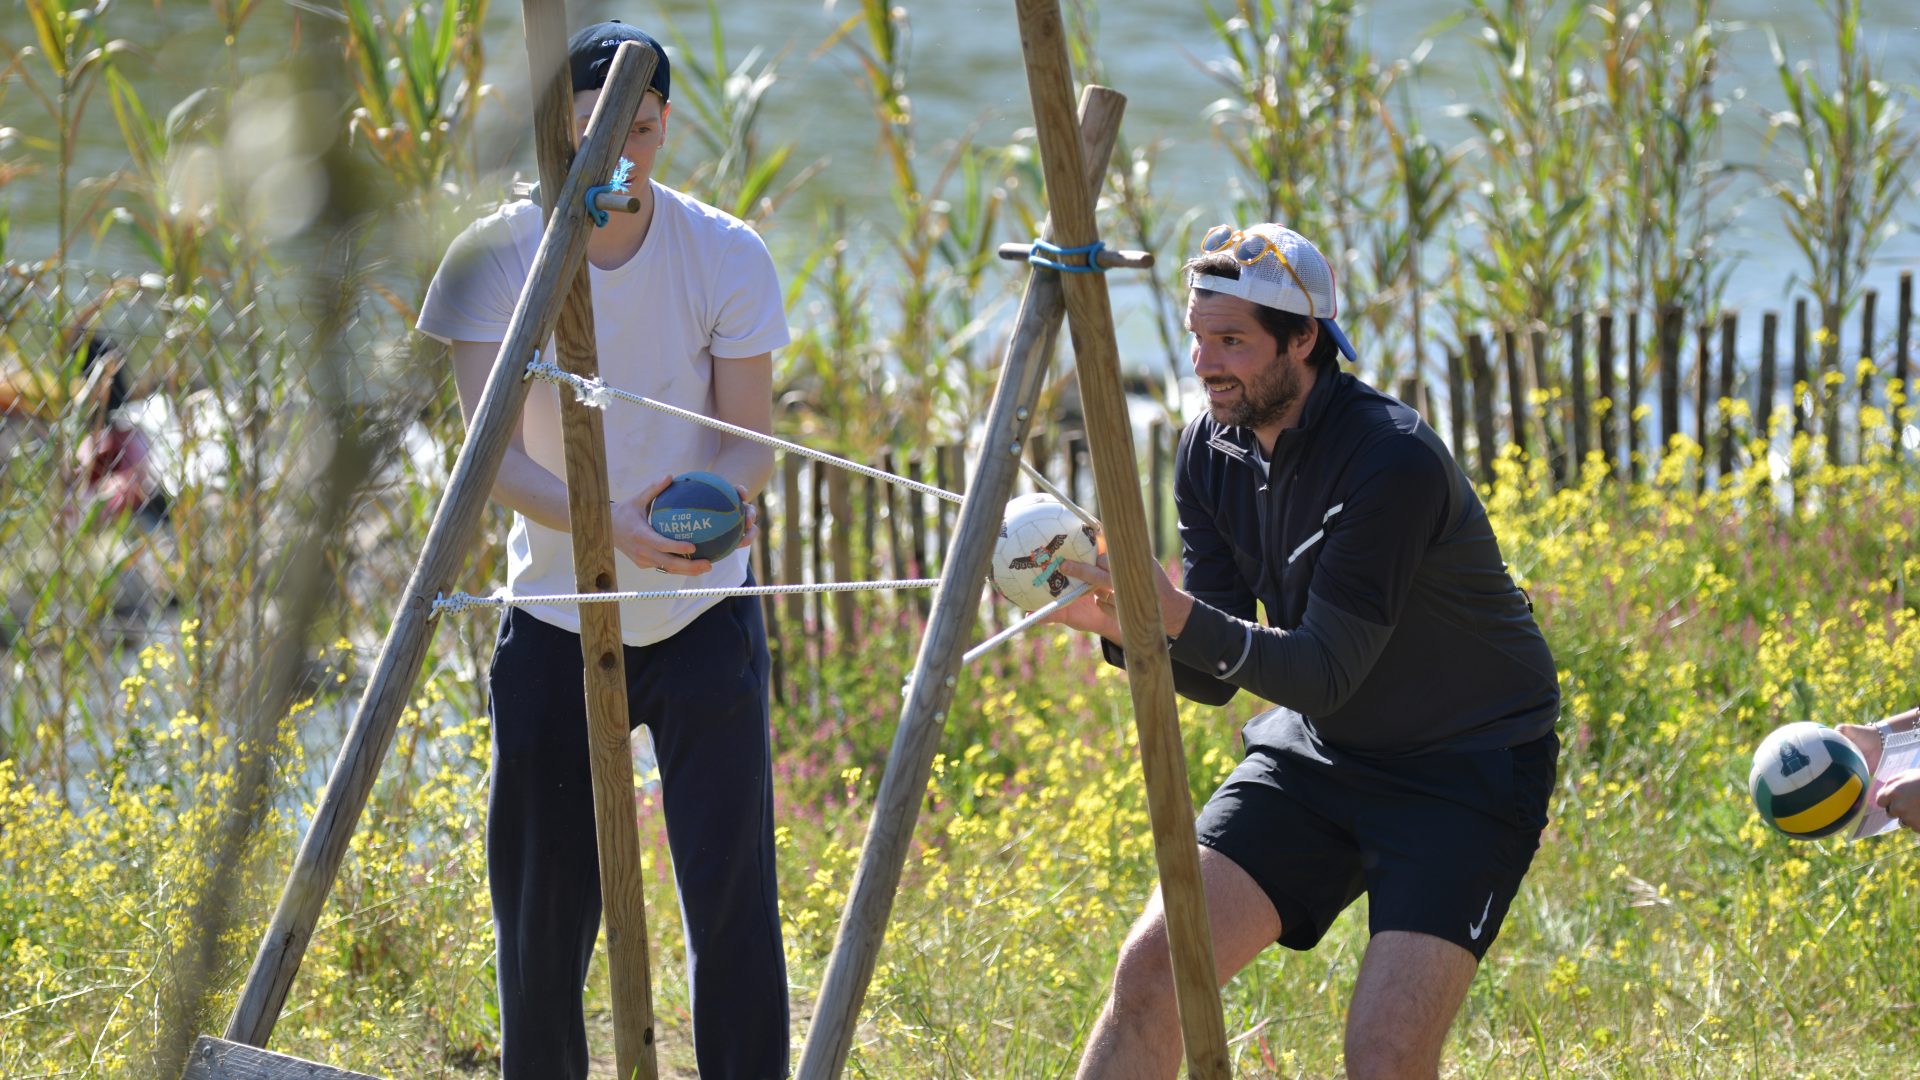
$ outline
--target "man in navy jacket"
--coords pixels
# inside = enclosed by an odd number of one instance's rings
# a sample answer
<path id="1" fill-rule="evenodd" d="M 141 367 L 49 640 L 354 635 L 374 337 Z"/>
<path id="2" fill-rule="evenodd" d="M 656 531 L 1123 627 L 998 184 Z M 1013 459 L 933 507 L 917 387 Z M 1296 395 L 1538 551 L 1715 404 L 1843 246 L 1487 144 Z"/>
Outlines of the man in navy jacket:
<path id="1" fill-rule="evenodd" d="M 1445 1035 L 1538 847 L 1557 758 L 1558 683 L 1554 663 L 1525 595 L 1508 575 L 1483 505 L 1442 442 L 1414 410 L 1338 369 L 1355 352 L 1338 326 L 1335 277 L 1320 251 L 1290 228 L 1217 226 L 1188 268 L 1192 360 L 1209 407 L 1184 430 L 1175 469 L 1183 559 L 1182 587 L 1161 576 L 1159 595 L 1179 692 L 1202 703 L 1225 704 L 1242 688 L 1274 705 L 1244 726 L 1245 758 L 1202 810 L 1196 827 L 1219 977 L 1225 982 L 1271 943 L 1308 950 L 1361 892 L 1369 895 L 1370 938 L 1347 1017 L 1346 1061 L 1349 1077 L 1435 1077 Z M 1089 1036 L 1081 1077 L 1173 1077 L 1182 1056 L 1161 901 L 1157 890 L 1123 946 L 1109 999 Z M 1055 620 L 1101 634 L 1108 661 L 1125 664 L 1105 569 L 1072 563 L 1068 571 L 1096 586 Z"/>

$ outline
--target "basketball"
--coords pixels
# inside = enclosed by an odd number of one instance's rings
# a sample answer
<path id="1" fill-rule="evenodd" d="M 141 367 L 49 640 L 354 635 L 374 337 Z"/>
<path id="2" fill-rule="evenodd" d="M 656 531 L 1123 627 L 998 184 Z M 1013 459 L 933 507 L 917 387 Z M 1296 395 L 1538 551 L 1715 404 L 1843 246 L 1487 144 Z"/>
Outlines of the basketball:
<path id="1" fill-rule="evenodd" d="M 1097 555 L 1096 532 L 1068 507 L 1050 495 L 1037 493 L 1018 497 L 1007 504 L 991 563 L 991 577 L 996 590 L 1023 611 L 1034 611 L 1059 597 L 1074 582 L 1060 570 L 1060 564 L 1068 560 L 1092 563 Z"/>
<path id="2" fill-rule="evenodd" d="M 1784 725 L 1770 733 L 1757 748 L 1749 781 L 1751 796 L 1761 817 L 1777 830 L 1796 839 L 1817 839 L 1842 831 L 1855 821 L 1865 805 L 1865 794 L 1871 777 L 1865 759 L 1845 736 L 1821 724 L 1803 721 Z"/>
<path id="3" fill-rule="evenodd" d="M 677 476 L 652 502 L 647 512 L 650 528 L 669 539 L 694 543 L 693 559 L 718 560 L 735 549 L 745 528 L 745 515 L 735 487 L 723 477 L 707 471 L 694 471 Z"/>

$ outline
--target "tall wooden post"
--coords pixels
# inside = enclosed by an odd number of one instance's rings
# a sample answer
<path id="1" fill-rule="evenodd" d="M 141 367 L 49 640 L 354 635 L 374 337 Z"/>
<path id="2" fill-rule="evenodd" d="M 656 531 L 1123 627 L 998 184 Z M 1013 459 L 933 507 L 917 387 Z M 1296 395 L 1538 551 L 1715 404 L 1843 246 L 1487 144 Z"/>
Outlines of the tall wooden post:
<path id="1" fill-rule="evenodd" d="M 1660 437 L 1658 456 L 1664 461 L 1674 435 L 1679 432 L 1679 398 L 1681 345 L 1684 328 L 1684 310 L 1676 305 L 1670 305 L 1658 311 L 1657 342 L 1660 368 L 1659 377 L 1660 416 L 1658 422 Z"/>
<path id="2" fill-rule="evenodd" d="M 1867 458 L 1867 438 L 1866 415 L 1872 404 L 1875 368 L 1874 351 L 1878 293 L 1870 288 L 1864 292 L 1861 319 L 1861 338 L 1858 359 L 1865 365 L 1859 369 L 1856 420 L 1857 438 L 1855 460 L 1863 464 Z"/>
<path id="3" fill-rule="evenodd" d="M 1718 474 L 1723 480 L 1733 472 L 1736 435 L 1731 404 L 1735 391 L 1736 366 L 1737 313 L 1727 312 L 1722 317 L 1718 404 L 1720 421 Z"/>
<path id="4" fill-rule="evenodd" d="M 591 220 L 581 201 L 588 187 L 602 183 L 609 174 L 651 73 L 652 53 L 647 52 L 644 65 L 617 61 L 572 169 L 553 189 L 560 192 L 555 210 L 535 254 L 528 281 L 482 393 L 422 550 L 278 903 L 225 1032 L 227 1040 L 262 1048 L 271 1034 L 401 715 L 410 700 L 431 639 L 433 599 L 449 589 L 475 538 L 500 463 L 519 418 L 528 388 L 523 372 L 535 349 L 550 336 L 559 317 L 559 293 L 584 258 Z"/>
<path id="5" fill-rule="evenodd" d="M 1711 326 L 1704 318 L 1696 328 L 1695 399 L 1695 438 L 1701 452 L 1696 469 L 1696 491 L 1703 492 L 1707 489 L 1707 456 L 1711 443 L 1708 426 L 1711 394 Z"/>
<path id="6" fill-rule="evenodd" d="M 1094 477 L 1128 663 L 1127 670 L 1144 773 L 1173 967 L 1174 985 L 1191 1076 L 1195 1080 L 1231 1075 L 1200 869 L 1172 675 L 1138 480 L 1138 473 L 1105 280 L 1100 274 L 1068 273 L 1062 279 L 1093 464 Z M 1017 0 L 1022 43 L 1056 245 L 1073 248 L 1097 241 L 1093 193 L 1085 184 L 1084 154 L 1074 121 L 1071 69 L 1058 0 Z"/>
<path id="7" fill-rule="evenodd" d="M 1528 454 L 1529 442 L 1530 413 L 1525 378 L 1519 356 L 1516 333 L 1511 328 L 1502 332 L 1502 350 L 1509 393 L 1510 411 L 1510 431 L 1512 443 L 1523 457 Z"/>
<path id="8" fill-rule="evenodd" d="M 1755 405 L 1755 435 L 1770 447 L 1772 436 L 1772 415 L 1776 397 L 1777 375 L 1778 312 L 1763 312 L 1760 370 Z"/>
<path id="9" fill-rule="evenodd" d="M 1570 318 L 1570 349 L 1568 375 L 1571 414 L 1569 437 L 1572 448 L 1573 463 L 1570 473 L 1577 484 L 1583 474 L 1591 446 L 1591 421 L 1586 368 L 1586 317 L 1584 312 L 1574 311 Z"/>
<path id="10" fill-rule="evenodd" d="M 934 597 L 886 769 L 880 782 L 866 840 L 796 1074 L 799 1080 L 830 1080 L 844 1069 L 863 1000 L 876 962 L 958 674 L 960 659 L 977 613 L 978 592 L 1018 466 L 1018 458 L 1060 325 L 1064 274 L 1032 270 L 987 419 L 983 453 L 941 574 L 947 584 Z M 1082 103 L 1081 128 L 1091 166 L 1077 179 L 1084 200 L 1101 187 L 1125 98 L 1105 88 L 1090 87 Z M 924 526 L 918 510 L 913 516 L 916 551 L 923 550 Z M 1055 229 L 1047 239 L 1065 244 L 1071 240 Z M 1057 200 L 1065 179 L 1049 187 Z M 909 477 L 919 477 L 919 465 L 909 462 Z"/>
<path id="11" fill-rule="evenodd" d="M 1819 388 L 1813 385 L 1809 368 L 1810 360 L 1809 349 L 1808 302 L 1804 297 L 1796 300 L 1794 308 L 1793 345 L 1791 376 L 1793 417 L 1793 434 L 1797 436 L 1808 431 L 1811 417 L 1809 403 L 1817 398 Z"/>
<path id="12" fill-rule="evenodd" d="M 579 606 L 588 726 L 588 747 L 603 914 L 609 962 L 616 1063 L 620 1077 L 651 1080 L 656 1074 L 645 886 L 641 872 L 623 645 L 618 604 L 596 603 Z M 571 542 L 577 591 L 585 593 L 617 590 L 603 412 L 564 392 L 560 395 Z M 567 32 L 564 0 L 522 0 L 530 68 L 538 92 L 533 127 L 545 210 L 551 219 L 565 170 L 573 155 L 573 93 L 565 46 Z M 581 260 L 564 291 L 555 337 L 560 366 L 576 376 L 598 377 L 597 348 L 589 267 Z M 658 60 L 652 50 L 629 42 L 616 53 L 615 63 L 644 70 L 637 84 L 644 89 Z M 627 131 L 645 90 L 622 102 L 618 130 Z"/>
<path id="13" fill-rule="evenodd" d="M 1643 430 L 1638 411 L 1643 394 L 1644 367 L 1641 362 L 1642 338 L 1640 326 L 1640 312 L 1636 309 L 1628 313 L 1626 351 L 1626 376 L 1624 422 L 1626 426 L 1627 476 L 1630 482 L 1638 482 L 1643 475 L 1647 457 L 1643 452 Z"/>
<path id="14" fill-rule="evenodd" d="M 1494 410 L 1498 379 L 1489 357 L 1486 341 L 1479 332 L 1472 332 L 1467 338 L 1473 401 L 1473 412 L 1477 449 L 1475 460 L 1478 467 L 1478 480 L 1484 485 L 1492 485 L 1495 475 L 1495 462 L 1499 456 Z"/>
<path id="15" fill-rule="evenodd" d="M 1596 410 L 1601 453 L 1606 460 L 1609 477 L 1616 478 L 1620 475 L 1619 448 L 1617 434 L 1621 410 L 1615 391 L 1615 377 L 1614 316 L 1610 310 L 1599 315 L 1596 363 L 1597 387 Z"/>
<path id="16" fill-rule="evenodd" d="M 1447 370 L 1450 449 L 1456 461 L 1466 462 L 1466 422 L 1469 392 L 1463 358 L 1458 350 L 1450 348 L 1447 352 Z"/>
<path id="17" fill-rule="evenodd" d="M 1915 389 L 1912 379 L 1911 336 L 1913 309 L 1913 275 L 1910 271 L 1901 273 L 1896 321 L 1896 361 L 1895 374 L 1906 402 L 1904 410 L 1892 410 L 1894 445 L 1897 453 L 1904 451 L 1904 431 L 1908 416 L 1914 415 Z"/>

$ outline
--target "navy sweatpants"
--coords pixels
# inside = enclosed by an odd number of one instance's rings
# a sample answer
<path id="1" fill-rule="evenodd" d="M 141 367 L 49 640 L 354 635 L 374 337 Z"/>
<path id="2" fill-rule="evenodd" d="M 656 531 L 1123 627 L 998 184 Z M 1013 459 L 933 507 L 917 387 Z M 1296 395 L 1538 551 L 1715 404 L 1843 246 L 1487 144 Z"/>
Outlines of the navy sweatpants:
<path id="1" fill-rule="evenodd" d="M 768 652 L 758 599 L 738 596 L 722 600 L 670 639 L 624 650 L 631 727 L 649 724 L 658 757 L 666 825 L 685 927 L 697 1064 L 703 1079 L 761 1080 L 787 1076 L 789 1050 L 787 984 L 776 893 L 767 686 Z M 489 879 L 496 933 L 504 1080 L 584 1078 L 588 1065 L 581 997 L 601 915 L 580 637 L 511 608 L 502 622 L 490 674 L 492 769 L 487 835 Z"/>

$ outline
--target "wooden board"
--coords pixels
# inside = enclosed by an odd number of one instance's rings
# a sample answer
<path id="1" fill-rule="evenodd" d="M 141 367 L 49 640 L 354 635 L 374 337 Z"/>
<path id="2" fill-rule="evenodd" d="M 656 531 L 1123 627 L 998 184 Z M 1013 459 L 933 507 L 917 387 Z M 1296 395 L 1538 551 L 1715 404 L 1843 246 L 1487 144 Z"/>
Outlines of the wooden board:
<path id="1" fill-rule="evenodd" d="M 369 1074 L 344 1070 L 210 1036 L 202 1036 L 196 1041 L 180 1080 L 380 1080 Z"/>

